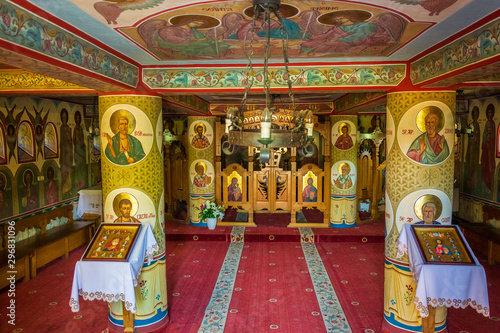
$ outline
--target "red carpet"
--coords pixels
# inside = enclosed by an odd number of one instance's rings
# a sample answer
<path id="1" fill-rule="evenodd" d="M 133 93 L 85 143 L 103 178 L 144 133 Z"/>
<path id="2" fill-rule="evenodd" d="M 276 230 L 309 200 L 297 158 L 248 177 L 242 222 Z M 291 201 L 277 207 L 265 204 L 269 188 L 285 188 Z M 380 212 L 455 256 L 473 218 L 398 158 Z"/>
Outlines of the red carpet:
<path id="1" fill-rule="evenodd" d="M 248 333 L 274 331 L 276 324 L 280 332 L 324 332 L 325 328 L 318 310 L 318 304 L 312 289 L 306 262 L 299 243 L 270 241 L 268 236 L 299 237 L 295 228 L 246 228 L 246 236 L 262 237 L 262 242 L 248 242 L 243 249 L 227 320 L 225 332 L 241 332 Z M 384 242 L 328 242 L 326 236 L 382 236 L 384 225 L 372 223 L 349 229 L 313 229 L 321 241 L 315 244 L 353 332 L 380 332 L 383 319 L 383 300 Z M 73 314 L 68 306 L 75 262 L 79 260 L 85 249 L 81 247 L 71 253 L 68 260 L 58 260 L 40 270 L 38 276 L 29 282 L 16 284 L 16 326 L 9 325 L 6 309 L 10 299 L 4 290 L 0 295 L 0 332 L 47 333 L 61 332 L 80 333 L 94 333 L 107 332 L 107 303 L 100 301 L 81 301 L 81 311 Z M 164 332 L 197 332 L 229 245 L 225 240 L 230 231 L 231 227 L 218 227 L 213 231 L 203 228 L 171 223 L 167 223 L 168 236 L 190 234 L 189 241 L 167 241 L 167 279 L 170 320 Z M 498 332 L 500 328 L 500 264 L 490 266 L 479 256 L 487 275 L 491 313 L 491 319 L 483 317 L 470 308 L 448 310 L 448 333 L 479 333 Z M 220 241 L 193 241 L 193 235 L 224 235 Z"/>
<path id="2" fill-rule="evenodd" d="M 281 332 L 306 332 L 310 330 L 320 332 L 325 330 L 322 317 L 318 315 L 319 311 L 318 304 L 308 272 L 308 269 L 300 243 L 266 242 L 246 244 L 243 251 L 226 326 L 226 332 L 265 332 L 275 329 Z"/>

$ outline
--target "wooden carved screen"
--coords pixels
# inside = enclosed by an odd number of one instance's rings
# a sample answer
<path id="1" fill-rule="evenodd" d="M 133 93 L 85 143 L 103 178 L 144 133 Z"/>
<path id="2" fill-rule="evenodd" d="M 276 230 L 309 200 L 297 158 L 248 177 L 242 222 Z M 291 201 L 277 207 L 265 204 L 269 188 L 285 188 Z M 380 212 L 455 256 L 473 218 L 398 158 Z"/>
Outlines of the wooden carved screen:
<path id="1" fill-rule="evenodd" d="M 258 171 L 254 171 L 254 206 L 255 210 L 267 210 L 271 212 L 278 210 L 284 210 L 286 211 L 291 209 L 291 171 L 284 171 L 278 167 L 270 166 Z"/>

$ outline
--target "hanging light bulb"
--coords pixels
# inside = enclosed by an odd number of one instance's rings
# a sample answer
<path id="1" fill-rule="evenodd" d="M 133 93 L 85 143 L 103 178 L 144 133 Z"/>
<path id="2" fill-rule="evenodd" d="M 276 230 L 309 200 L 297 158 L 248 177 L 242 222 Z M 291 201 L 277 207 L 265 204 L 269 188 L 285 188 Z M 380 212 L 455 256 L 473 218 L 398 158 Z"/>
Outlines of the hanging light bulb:
<path id="1" fill-rule="evenodd" d="M 307 135 L 310 141 L 313 137 L 313 133 L 314 121 L 313 114 L 311 110 L 308 110 L 306 113 L 304 120 L 305 122 L 305 126 L 307 130 Z"/>
<path id="2" fill-rule="evenodd" d="M 274 110 L 273 108 L 270 109 L 267 107 L 263 109 L 261 116 L 261 137 L 258 141 L 264 144 L 268 144 L 272 142 L 271 136 L 272 114 Z"/>

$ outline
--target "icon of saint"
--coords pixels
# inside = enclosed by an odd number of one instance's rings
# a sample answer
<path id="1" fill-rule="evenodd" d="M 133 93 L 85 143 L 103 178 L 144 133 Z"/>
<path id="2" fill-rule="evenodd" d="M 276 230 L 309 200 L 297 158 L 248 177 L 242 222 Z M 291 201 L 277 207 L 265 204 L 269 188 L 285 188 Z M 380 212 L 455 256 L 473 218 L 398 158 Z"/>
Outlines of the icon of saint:
<path id="1" fill-rule="evenodd" d="M 106 157 L 112 162 L 119 165 L 128 165 L 142 160 L 145 156 L 142 144 L 137 138 L 129 134 L 129 120 L 126 116 L 120 115 L 117 120 L 117 124 L 118 132 L 112 137 L 107 133 L 103 133 L 108 142 L 105 151 Z"/>
<path id="2" fill-rule="evenodd" d="M 438 128 L 441 118 L 439 114 L 435 112 L 429 112 L 425 118 L 425 132 L 417 137 L 413 142 L 409 148 L 407 154 L 408 157 L 417 162 L 424 164 L 436 164 L 442 162 L 448 157 L 450 152 L 447 141 L 443 135 L 438 134 Z"/>
<path id="3" fill-rule="evenodd" d="M 345 150 L 349 149 L 353 147 L 353 141 L 350 135 L 349 134 L 350 130 L 349 125 L 345 124 L 341 127 L 341 130 L 342 134 L 338 137 L 335 143 L 335 147 L 339 149 Z"/>
<path id="4" fill-rule="evenodd" d="M 195 135 L 192 140 L 191 143 L 194 148 L 201 149 L 207 148 L 210 144 L 210 143 L 208 139 L 204 134 L 205 134 L 205 128 L 203 124 L 200 123 L 196 125 L 195 130 Z"/>
<path id="5" fill-rule="evenodd" d="M 302 201 L 305 202 L 317 202 L 317 189 L 313 184 L 314 180 L 311 177 L 307 179 L 307 185 L 304 189 L 302 195 Z"/>

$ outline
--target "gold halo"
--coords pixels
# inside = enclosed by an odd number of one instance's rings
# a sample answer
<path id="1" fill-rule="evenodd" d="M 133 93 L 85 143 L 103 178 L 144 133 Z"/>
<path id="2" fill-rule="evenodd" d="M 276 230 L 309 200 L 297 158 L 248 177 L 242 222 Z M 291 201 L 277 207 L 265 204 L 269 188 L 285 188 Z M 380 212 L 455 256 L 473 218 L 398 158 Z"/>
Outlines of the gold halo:
<path id="1" fill-rule="evenodd" d="M 444 125 L 444 115 L 443 111 L 439 108 L 435 106 L 430 106 L 423 108 L 417 115 L 416 120 L 416 124 L 418 128 L 422 133 L 426 132 L 425 123 L 425 118 L 426 118 L 428 114 L 432 113 L 436 114 L 439 118 L 439 120 L 438 124 L 436 128 L 436 133 L 438 133 L 443 129 Z"/>
<path id="2" fill-rule="evenodd" d="M 172 17 L 169 19 L 169 23 L 173 25 L 177 25 L 181 23 L 185 19 L 190 22 L 195 21 L 200 21 L 204 24 L 196 28 L 199 29 L 203 29 L 214 28 L 220 25 L 221 23 L 217 18 L 210 16 L 206 15 L 194 14 L 189 14 L 185 15 L 180 15 Z"/>
<path id="3" fill-rule="evenodd" d="M 280 7 L 279 12 L 281 17 L 284 18 L 289 18 L 294 16 L 298 14 L 300 10 L 296 7 L 292 5 L 288 4 L 281 4 Z M 253 6 L 248 6 L 243 12 L 247 17 L 253 18 L 254 16 L 254 10 Z"/>
<path id="4" fill-rule="evenodd" d="M 129 193 L 124 192 L 115 196 L 113 200 L 113 210 L 115 213 L 115 215 L 119 217 L 121 213 L 119 209 L 119 202 L 123 199 L 128 199 L 131 201 L 132 205 L 130 216 L 134 216 L 137 213 L 138 209 L 138 201 L 134 196 Z"/>
<path id="5" fill-rule="evenodd" d="M 339 174 L 342 174 L 342 166 L 345 165 L 347 166 L 347 174 L 349 174 L 351 170 L 350 165 L 347 163 L 342 163 L 338 166 L 338 170 Z"/>
<path id="6" fill-rule="evenodd" d="M 234 171 L 227 177 L 228 187 L 231 183 L 232 185 L 232 179 L 235 178 L 238 180 L 238 183 L 241 189 L 242 183 L 242 178 L 240 174 L 236 171 Z"/>
<path id="7" fill-rule="evenodd" d="M 416 200 L 414 206 L 414 210 L 415 214 L 421 221 L 423 220 L 422 211 L 422 207 L 425 203 L 430 202 L 432 202 L 436 207 L 436 211 L 434 216 L 434 220 L 437 220 L 440 216 L 442 212 L 442 203 L 441 201 L 437 196 L 433 195 L 423 195 Z"/>
<path id="8" fill-rule="evenodd" d="M 205 172 L 203 173 L 207 172 L 207 167 L 205 163 L 200 161 L 201 162 L 197 162 L 195 165 L 195 169 L 194 167 L 195 174 L 197 171 L 197 169 L 199 165 L 203 166 L 204 170 L 203 172 Z"/>
<path id="9" fill-rule="evenodd" d="M 318 17 L 317 21 L 322 24 L 327 25 L 333 26 L 337 24 L 332 23 L 335 17 L 347 15 L 345 14 L 354 14 L 358 16 L 358 22 L 366 21 L 366 20 L 370 19 L 373 15 L 372 13 L 364 10 L 341 10 L 339 11 L 334 11 L 327 13 L 324 14 Z"/>
<path id="10" fill-rule="evenodd" d="M 135 118 L 130 111 L 123 109 L 122 109 L 115 111 L 111 116 L 109 121 L 110 123 L 110 127 L 113 133 L 116 134 L 119 132 L 118 125 L 118 121 L 119 117 L 123 117 L 127 118 L 128 122 L 128 132 L 126 133 L 130 134 L 135 130 L 136 124 L 136 120 Z"/>
<path id="11" fill-rule="evenodd" d="M 342 130 L 343 127 L 346 126 L 347 126 L 348 129 L 347 134 L 349 135 L 351 131 L 351 126 L 347 123 L 343 122 L 345 123 L 340 124 L 338 128 L 338 131 L 340 135 L 343 135 Z"/>
<path id="12" fill-rule="evenodd" d="M 303 189 L 305 189 L 308 185 L 308 179 L 313 179 L 313 185 L 316 189 L 317 187 L 317 177 L 312 171 L 308 171 L 303 177 Z"/>
<path id="13" fill-rule="evenodd" d="M 206 126 L 202 123 L 200 122 L 195 124 L 193 130 L 194 128 L 195 135 L 197 135 L 197 133 L 196 129 L 200 126 L 201 126 L 203 130 L 202 133 L 203 134 L 207 133 L 206 132 Z"/>

